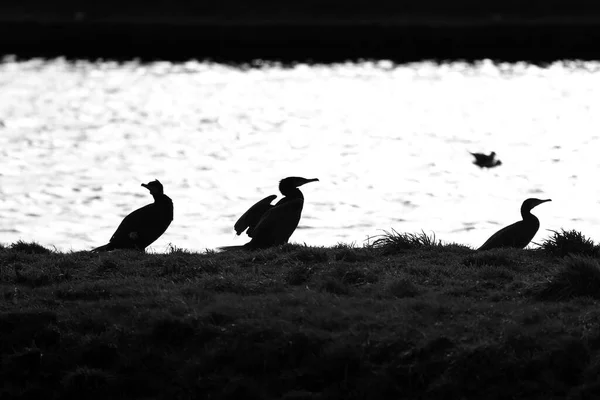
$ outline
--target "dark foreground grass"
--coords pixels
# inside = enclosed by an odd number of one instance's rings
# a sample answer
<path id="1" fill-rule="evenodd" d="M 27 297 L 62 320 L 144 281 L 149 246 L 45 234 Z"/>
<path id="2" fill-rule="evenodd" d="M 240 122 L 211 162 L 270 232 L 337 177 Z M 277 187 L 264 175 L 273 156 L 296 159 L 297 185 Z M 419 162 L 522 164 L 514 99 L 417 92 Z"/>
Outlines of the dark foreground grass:
<path id="1" fill-rule="evenodd" d="M 600 396 L 599 258 L 578 256 L 564 259 L 547 252 L 503 249 L 481 252 L 432 240 L 421 244 L 396 252 L 375 246 L 320 248 L 291 245 L 262 251 L 197 254 L 175 249 L 169 254 L 145 254 L 125 251 L 97 254 L 85 252 L 59 253 L 24 243 L 0 248 L 0 399 L 486 399 L 591 399 Z"/>

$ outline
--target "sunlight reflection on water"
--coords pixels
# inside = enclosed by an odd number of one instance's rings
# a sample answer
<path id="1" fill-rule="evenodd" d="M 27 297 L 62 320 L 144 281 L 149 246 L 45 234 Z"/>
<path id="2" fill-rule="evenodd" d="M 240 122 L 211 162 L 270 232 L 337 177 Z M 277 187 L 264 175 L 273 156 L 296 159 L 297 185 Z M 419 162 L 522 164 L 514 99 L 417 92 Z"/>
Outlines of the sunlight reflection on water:
<path id="1" fill-rule="evenodd" d="M 600 63 L 556 63 L 544 68 L 527 64 L 459 63 L 437 64 L 425 62 L 397 66 L 389 62 L 283 67 L 274 64 L 252 69 L 200 62 L 150 64 L 53 60 L 15 61 L 7 58 L 0 65 L 0 214 L 0 242 L 35 241 L 64 250 L 82 250 L 106 243 L 124 215 L 152 200 L 140 183 L 159 178 L 175 205 L 175 219 L 167 233 L 151 246 L 158 253 L 166 250 L 169 243 L 194 250 L 248 242 L 248 237 L 234 237 L 233 223 L 253 202 L 276 192 L 279 179 L 293 174 L 321 180 L 302 188 L 306 198 L 303 218 L 291 241 L 313 245 L 333 245 L 339 242 L 362 244 L 366 238 L 388 230 L 435 233 L 441 240 L 477 246 L 496 230 L 519 219 L 519 206 L 526 197 L 552 198 L 553 202 L 534 209 L 542 224 L 535 241 L 548 237 L 547 229 L 576 229 L 600 241 L 600 187 L 598 183 L 600 132 Z M 504 165 L 492 170 L 478 170 L 467 151 L 496 151 Z"/>

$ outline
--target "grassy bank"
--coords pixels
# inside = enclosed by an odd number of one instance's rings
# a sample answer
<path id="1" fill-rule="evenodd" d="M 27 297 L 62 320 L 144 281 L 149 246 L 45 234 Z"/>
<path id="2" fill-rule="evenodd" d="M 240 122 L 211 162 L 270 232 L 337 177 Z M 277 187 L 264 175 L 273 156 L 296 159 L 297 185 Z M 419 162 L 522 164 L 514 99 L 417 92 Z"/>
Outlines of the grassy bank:
<path id="1" fill-rule="evenodd" d="M 600 307 L 600 270 L 597 246 L 567 247 L 558 235 L 539 250 L 497 250 L 480 252 L 458 245 L 443 245 L 423 235 L 391 235 L 374 246 L 319 248 L 291 245 L 262 251 L 196 254 L 174 249 L 168 254 L 145 254 L 125 251 L 97 254 L 83 252 L 57 253 L 34 244 L 19 243 L 0 249 L 0 327 L 1 343 L 0 398 L 5 399 L 119 398 L 124 399 L 502 399 L 590 399 L 600 394 Z"/>

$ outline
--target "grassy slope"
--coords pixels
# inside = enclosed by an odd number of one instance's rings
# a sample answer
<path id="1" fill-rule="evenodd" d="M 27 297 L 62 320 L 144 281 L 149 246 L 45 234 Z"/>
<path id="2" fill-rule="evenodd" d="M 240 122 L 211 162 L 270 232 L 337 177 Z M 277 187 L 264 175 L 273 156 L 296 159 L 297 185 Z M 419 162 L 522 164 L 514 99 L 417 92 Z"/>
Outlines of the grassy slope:
<path id="1" fill-rule="evenodd" d="M 315 248 L 291 245 L 264 251 L 196 254 L 175 250 L 168 254 L 144 254 L 118 251 L 102 254 L 49 252 L 36 246 L 22 244 L 9 248 L 0 248 L 0 331 L 2 356 L 0 398 L 79 398 L 342 399 L 510 399 L 593 398 L 600 393 L 600 340 L 598 286 L 593 286 L 599 258 L 589 257 L 562 258 L 542 251 L 498 250 L 479 253 L 461 246 L 428 244 L 408 250 L 345 247 Z M 587 289 L 578 292 L 575 281 L 562 278 L 565 272 L 580 265 L 595 271 L 583 279 Z"/>

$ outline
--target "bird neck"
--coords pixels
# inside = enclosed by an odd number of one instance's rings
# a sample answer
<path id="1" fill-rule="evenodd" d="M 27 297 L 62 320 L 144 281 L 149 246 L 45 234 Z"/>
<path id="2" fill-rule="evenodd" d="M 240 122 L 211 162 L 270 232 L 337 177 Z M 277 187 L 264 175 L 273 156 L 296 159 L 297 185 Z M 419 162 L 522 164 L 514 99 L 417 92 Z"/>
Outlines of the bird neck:
<path id="1" fill-rule="evenodd" d="M 521 215 L 523 220 L 537 220 L 537 218 L 531 213 L 531 209 L 529 208 L 522 207 L 521 210 Z"/>
<path id="2" fill-rule="evenodd" d="M 171 201 L 170 198 L 163 193 L 159 193 L 161 194 L 152 194 L 153 197 L 155 202 L 158 203 L 162 202 Z"/>
<path id="3" fill-rule="evenodd" d="M 296 187 L 288 188 L 283 186 L 280 190 L 283 195 L 288 198 L 298 198 L 302 199 L 304 198 L 302 192 Z"/>

